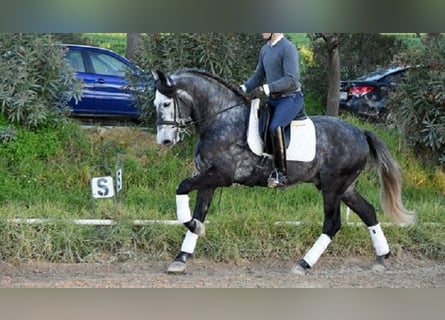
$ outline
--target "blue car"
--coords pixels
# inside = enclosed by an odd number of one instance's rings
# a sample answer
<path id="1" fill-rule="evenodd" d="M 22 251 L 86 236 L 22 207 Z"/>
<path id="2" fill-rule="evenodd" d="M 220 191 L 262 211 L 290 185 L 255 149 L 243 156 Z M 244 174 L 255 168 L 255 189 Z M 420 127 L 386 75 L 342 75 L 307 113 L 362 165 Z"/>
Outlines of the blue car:
<path id="1" fill-rule="evenodd" d="M 69 103 L 69 108 L 72 115 L 82 117 L 108 117 L 130 119 L 139 119 L 141 114 L 135 103 L 135 90 L 150 90 L 153 86 L 153 80 L 151 76 L 127 59 L 112 51 L 107 49 L 92 46 L 67 44 L 61 46 L 67 49 L 65 57 L 68 62 L 76 71 L 76 76 L 83 81 L 84 87 L 80 101 L 76 104 L 73 98 Z M 139 83 L 134 87 L 131 86 L 132 81 L 127 77 L 130 75 L 137 77 Z"/>

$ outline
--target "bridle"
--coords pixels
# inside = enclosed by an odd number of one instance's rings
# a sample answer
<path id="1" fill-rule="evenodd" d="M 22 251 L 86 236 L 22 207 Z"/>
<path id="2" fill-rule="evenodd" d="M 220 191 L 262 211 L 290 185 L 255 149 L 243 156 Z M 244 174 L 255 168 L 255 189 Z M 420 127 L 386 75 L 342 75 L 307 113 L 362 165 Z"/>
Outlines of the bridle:
<path id="1" fill-rule="evenodd" d="M 172 98 L 173 100 L 174 109 L 174 113 L 173 120 L 165 121 L 167 120 L 158 120 L 156 124 L 158 125 L 156 126 L 164 125 L 168 125 L 179 128 L 180 129 L 184 129 L 191 125 L 193 121 L 189 121 L 181 120 L 181 116 L 179 106 L 179 100 L 181 100 L 185 105 L 185 101 L 179 97 L 176 93 Z"/>

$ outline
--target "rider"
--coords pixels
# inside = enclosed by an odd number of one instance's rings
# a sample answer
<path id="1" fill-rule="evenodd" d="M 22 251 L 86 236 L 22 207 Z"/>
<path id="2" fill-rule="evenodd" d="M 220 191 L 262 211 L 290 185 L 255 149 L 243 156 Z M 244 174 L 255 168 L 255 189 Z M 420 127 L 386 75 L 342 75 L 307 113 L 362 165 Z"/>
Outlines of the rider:
<path id="1" fill-rule="evenodd" d="M 273 188 L 276 187 L 283 187 L 287 184 L 286 171 L 286 161 L 284 137 L 283 130 L 304 108 L 303 95 L 301 91 L 299 63 L 299 55 L 297 49 L 294 44 L 284 37 L 283 33 L 262 33 L 263 39 L 267 40 L 260 50 L 258 63 L 253 74 L 240 88 L 245 92 L 252 92 L 252 96 L 258 97 L 262 94 L 268 95 L 268 104 L 272 111 L 272 117 L 269 128 L 269 133 L 272 138 L 272 143 L 274 158 L 274 169 L 268 179 L 268 186 Z"/>

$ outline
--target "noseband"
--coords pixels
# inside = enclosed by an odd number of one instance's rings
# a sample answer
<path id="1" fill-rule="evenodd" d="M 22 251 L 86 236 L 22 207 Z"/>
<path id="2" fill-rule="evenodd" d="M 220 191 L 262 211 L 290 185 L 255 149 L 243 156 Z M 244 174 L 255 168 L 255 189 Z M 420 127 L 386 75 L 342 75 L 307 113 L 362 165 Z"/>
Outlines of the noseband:
<path id="1" fill-rule="evenodd" d="M 160 120 L 157 121 L 157 126 L 164 125 L 168 125 L 182 129 L 183 129 L 189 126 L 193 123 L 193 121 L 189 121 L 181 120 L 181 116 L 180 112 L 179 103 L 180 100 L 185 103 L 182 99 L 180 99 L 175 93 L 172 98 L 173 99 L 174 107 L 174 115 L 173 120 L 170 121 Z"/>

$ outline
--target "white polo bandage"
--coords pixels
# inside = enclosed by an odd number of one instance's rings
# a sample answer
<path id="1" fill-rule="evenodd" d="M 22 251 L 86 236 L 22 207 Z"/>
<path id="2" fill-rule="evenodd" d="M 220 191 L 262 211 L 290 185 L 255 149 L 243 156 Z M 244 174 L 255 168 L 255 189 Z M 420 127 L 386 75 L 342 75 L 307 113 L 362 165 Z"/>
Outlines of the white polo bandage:
<path id="1" fill-rule="evenodd" d="M 385 236 L 381 228 L 381 224 L 377 224 L 377 225 L 370 227 L 368 227 L 371 237 L 376 253 L 377 256 L 381 256 L 385 255 L 389 253 L 389 248 L 386 237 Z"/>
<path id="2" fill-rule="evenodd" d="M 177 220 L 181 223 L 185 223 L 188 222 L 192 220 L 191 213 L 189 205 L 189 197 L 186 193 L 186 195 L 176 195 L 177 216 Z"/>
<path id="3" fill-rule="evenodd" d="M 309 251 L 306 254 L 303 259 L 305 260 L 308 265 L 312 267 L 315 264 L 331 242 L 331 238 L 329 236 L 325 234 L 321 234 L 320 236 Z"/>
<path id="4" fill-rule="evenodd" d="M 195 234 L 188 230 L 184 239 L 181 247 L 181 251 L 191 254 L 193 254 L 193 253 L 195 249 L 198 237 L 199 236 Z"/>

